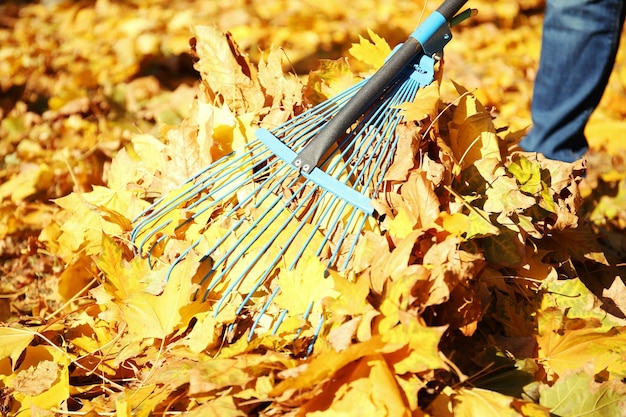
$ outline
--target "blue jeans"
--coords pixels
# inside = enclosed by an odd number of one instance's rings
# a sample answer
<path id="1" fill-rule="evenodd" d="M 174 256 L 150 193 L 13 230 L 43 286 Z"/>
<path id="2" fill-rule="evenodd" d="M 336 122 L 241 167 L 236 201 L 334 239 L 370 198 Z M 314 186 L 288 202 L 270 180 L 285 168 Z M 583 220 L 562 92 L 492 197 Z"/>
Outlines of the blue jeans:
<path id="1" fill-rule="evenodd" d="M 545 154 L 550 159 L 572 162 L 581 158 L 588 148 L 584 130 L 591 114 L 598 105 L 607 83 L 614 64 L 623 25 L 626 0 L 548 0 L 543 27 L 542 44 L 539 67 L 534 85 L 531 113 L 533 124 L 529 134 L 519 143 L 523 150 Z"/>

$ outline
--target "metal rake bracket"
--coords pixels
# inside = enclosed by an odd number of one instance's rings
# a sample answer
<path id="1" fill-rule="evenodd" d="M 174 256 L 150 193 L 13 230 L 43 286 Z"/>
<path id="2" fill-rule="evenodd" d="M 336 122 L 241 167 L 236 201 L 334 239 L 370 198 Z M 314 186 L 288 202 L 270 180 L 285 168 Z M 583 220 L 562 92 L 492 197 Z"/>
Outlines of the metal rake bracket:
<path id="1" fill-rule="evenodd" d="M 420 58 L 419 63 L 413 65 L 413 70 L 410 76 L 410 78 L 418 82 L 421 87 L 425 87 L 431 84 L 434 80 L 434 72 L 435 58 L 425 55 Z"/>
<path id="2" fill-rule="evenodd" d="M 424 54 L 434 58 L 440 56 L 444 48 L 447 44 L 452 39 L 452 35 L 449 23 L 443 18 L 436 14 L 433 14 L 427 18 L 423 25 L 421 25 L 415 30 L 411 36 L 417 39 L 422 46 Z"/>
<path id="3" fill-rule="evenodd" d="M 319 168 L 315 168 L 308 172 L 299 172 L 304 176 L 326 190 L 336 195 L 356 208 L 369 215 L 373 214 L 374 210 L 369 198 L 342 182 L 332 177 Z M 296 157 L 296 153 L 268 131 L 264 129 L 259 129 L 256 133 L 258 139 L 264 143 L 274 154 L 280 158 L 287 164 Z"/>

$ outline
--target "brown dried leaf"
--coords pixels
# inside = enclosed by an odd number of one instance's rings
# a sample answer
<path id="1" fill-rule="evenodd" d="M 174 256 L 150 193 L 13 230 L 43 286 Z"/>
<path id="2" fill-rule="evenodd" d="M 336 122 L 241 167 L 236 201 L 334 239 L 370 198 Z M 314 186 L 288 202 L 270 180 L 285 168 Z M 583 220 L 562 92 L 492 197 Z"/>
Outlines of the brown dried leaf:
<path id="1" fill-rule="evenodd" d="M 36 396 L 43 393 L 49 389 L 59 377 L 60 366 L 53 361 L 45 360 L 33 366 L 17 373 L 11 384 L 12 388 L 27 396 Z"/>
<path id="2" fill-rule="evenodd" d="M 250 111 L 257 111 L 265 106 L 265 98 L 257 81 L 254 67 L 250 64 L 248 58 L 239 49 L 231 35 L 223 33 L 214 26 L 193 26 L 193 33 L 196 38 L 195 49 L 199 59 L 194 66 L 201 74 L 206 86 L 223 98 L 232 110 L 239 113 L 246 113 Z"/>
<path id="3" fill-rule="evenodd" d="M 303 96 L 303 85 L 293 75 L 285 76 L 282 70 L 282 59 L 285 55 L 283 50 L 277 49 L 272 49 L 266 59 L 259 63 L 258 74 L 258 79 L 260 84 L 263 88 L 267 100 L 270 101 L 268 113 L 263 119 L 263 127 L 272 128 L 282 123 L 292 116 L 302 106 Z"/>
<path id="4" fill-rule="evenodd" d="M 402 124 L 397 128 L 398 142 L 393 162 L 385 174 L 384 181 L 405 181 L 410 171 L 416 164 L 415 156 L 421 140 L 419 133 L 416 128 L 406 124 Z"/>
<path id="5" fill-rule="evenodd" d="M 611 309 L 609 311 L 618 316 L 619 316 L 621 312 L 621 317 L 626 317 L 626 285 L 625 285 L 622 277 L 616 276 L 613 281 L 613 282 L 609 288 L 603 290 L 602 297 L 612 302 Z M 618 310 L 618 311 L 611 310 L 614 308 Z"/>

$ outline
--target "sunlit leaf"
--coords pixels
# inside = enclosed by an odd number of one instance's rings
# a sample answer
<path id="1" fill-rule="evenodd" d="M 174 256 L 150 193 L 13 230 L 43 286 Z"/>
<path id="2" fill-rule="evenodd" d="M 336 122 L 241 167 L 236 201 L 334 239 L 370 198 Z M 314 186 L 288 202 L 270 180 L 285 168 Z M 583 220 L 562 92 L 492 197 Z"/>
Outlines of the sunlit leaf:
<path id="1" fill-rule="evenodd" d="M 493 391 L 485 390 L 477 388 L 471 389 L 460 389 L 457 394 L 453 397 L 455 402 L 454 409 L 455 415 L 461 415 L 472 416 L 479 415 L 487 417 L 488 416 L 506 416 L 515 417 L 520 415 L 511 407 L 513 398 L 508 396 L 503 395 Z"/>
<path id="2" fill-rule="evenodd" d="M 278 284 L 282 291 L 276 298 L 276 302 L 279 306 L 295 313 L 305 312 L 313 302 L 318 303 L 328 297 L 334 298 L 338 295 L 334 288 L 334 281 L 325 277 L 325 273 L 326 265 L 316 257 L 308 256 L 299 261 L 294 269 L 283 271 L 278 280 Z M 319 304 L 315 311 L 319 312 Z"/>
<path id="3" fill-rule="evenodd" d="M 540 166 L 537 162 L 536 163 L 521 155 L 517 154 L 513 156 L 513 161 L 507 165 L 507 170 L 512 173 L 520 185 L 520 189 L 521 191 L 532 195 L 539 192 L 542 188 Z"/>
<path id="4" fill-rule="evenodd" d="M 469 225 L 466 231 L 466 238 L 471 239 L 469 238 L 492 236 L 497 235 L 501 232 L 498 227 L 490 221 L 488 214 L 485 211 L 478 208 L 472 207 L 468 215 Z"/>
<path id="5" fill-rule="evenodd" d="M 464 88 L 457 86 L 461 98 L 459 104 L 454 113 L 451 125 L 450 138 L 450 145 L 454 153 L 455 159 L 465 167 L 471 165 L 477 160 L 484 158 L 495 158 L 501 161 L 501 156 L 499 148 L 499 139 L 496 134 L 494 125 L 490 115 L 485 109 L 483 105 L 471 94 L 467 92 Z"/>
<path id="6" fill-rule="evenodd" d="M 374 337 L 368 341 L 351 345 L 350 347 L 340 352 L 332 351 L 325 352 L 311 359 L 305 366 L 303 371 L 294 378 L 287 379 L 276 386 L 270 395 L 278 396 L 288 390 L 302 389 L 329 378 L 344 366 L 367 355 L 377 352 L 386 345 L 380 337 Z"/>
<path id="7" fill-rule="evenodd" d="M 409 170 L 414 167 L 416 161 L 414 157 L 409 157 L 416 154 L 420 142 L 420 138 L 415 129 L 408 125 L 402 124 L 395 129 L 398 136 L 398 143 L 392 165 L 389 168 L 385 173 L 384 181 L 404 181 L 409 174 Z"/>
<path id="8" fill-rule="evenodd" d="M 540 387 L 540 404 L 550 409 L 551 413 L 555 415 L 575 415 L 616 416 L 622 414 L 626 401 L 626 391 L 622 383 L 615 381 L 595 382 L 592 369 L 584 367 L 582 369 L 574 370 L 564 373 L 551 387 L 545 386 Z"/>
<path id="9" fill-rule="evenodd" d="M 353 44 L 349 51 L 350 54 L 355 58 L 374 69 L 381 67 L 391 52 L 391 49 L 385 40 L 368 28 L 368 35 L 371 40 L 371 42 L 359 35 L 359 44 Z"/>
<path id="10" fill-rule="evenodd" d="M 24 165 L 22 172 L 0 185 L 0 200 L 9 197 L 13 202 L 18 202 L 22 201 L 36 193 L 46 189 L 50 187 L 52 183 L 53 175 L 48 165 L 44 164 L 38 165 Z"/>
<path id="11" fill-rule="evenodd" d="M 438 84 L 432 83 L 418 91 L 413 101 L 404 103 L 398 107 L 402 110 L 403 117 L 408 121 L 420 121 L 430 116 L 434 116 L 437 110 L 440 97 Z"/>
<path id="12" fill-rule="evenodd" d="M 26 347 L 31 343 L 35 336 L 35 333 L 27 329 L 7 327 L 0 327 L 0 359 L 11 358 L 12 362 L 15 364 Z"/>
<path id="13" fill-rule="evenodd" d="M 232 37 L 227 37 L 214 26 L 193 26 L 193 32 L 196 37 L 196 43 L 195 48 L 199 58 L 195 66 L 214 91 L 223 96 L 230 104 L 231 108 L 245 112 L 251 109 L 259 109 L 263 107 L 264 101 L 263 94 L 256 80 L 251 75 L 250 64 L 245 56 L 241 54 Z"/>
<path id="14" fill-rule="evenodd" d="M 548 308 L 538 313 L 538 327 L 539 335 L 537 339 L 539 347 L 538 358 L 550 374 L 562 375 L 568 370 L 581 368 L 590 364 L 595 373 L 605 369 L 615 376 L 621 378 L 626 374 L 626 364 L 623 353 L 623 348 L 626 337 L 625 327 L 612 328 L 608 331 L 601 331 L 599 321 L 592 319 L 567 319 L 561 310 L 556 308 Z"/>
<path id="15" fill-rule="evenodd" d="M 35 407 L 50 409 L 59 407 L 70 395 L 69 376 L 69 358 L 65 353 L 50 346 L 39 345 L 26 348 L 24 359 L 15 373 L 5 380 L 5 384 L 15 390 L 13 397 L 20 405 L 20 412 L 25 412 Z"/>
<path id="16" fill-rule="evenodd" d="M 505 176 L 501 176 L 489 184 L 486 191 L 487 199 L 483 208 L 485 211 L 497 213 L 509 210 L 522 210 L 530 207 L 537 203 L 534 197 L 523 194 L 514 179 Z"/>
<path id="17" fill-rule="evenodd" d="M 354 365 L 347 366 L 348 370 L 341 378 L 331 382 L 326 388 L 330 392 L 337 393 L 332 397 L 323 393 L 306 404 L 304 409 L 308 415 L 314 416 L 335 415 L 350 415 L 354 410 L 354 405 L 359 403 L 359 414 L 372 417 L 384 415 L 407 416 L 411 415 L 403 397 L 395 382 L 393 374 L 388 367 L 387 363 L 381 355 L 373 355 L 361 359 Z"/>
<path id="18" fill-rule="evenodd" d="M 222 395 L 195 408 L 187 413 L 189 416 L 200 417 L 244 417 L 247 415 L 237 407 L 232 396 Z"/>
<path id="19" fill-rule="evenodd" d="M 585 286 L 581 280 L 577 278 L 572 279 L 548 281 L 545 285 L 547 291 L 542 298 L 542 308 L 558 307 L 567 311 L 566 316 L 571 319 L 581 318 L 582 319 L 593 319 L 598 321 L 601 325 L 596 329 L 599 331 L 607 331 L 614 328 L 626 325 L 626 321 L 622 319 L 608 314 L 603 310 L 598 308 L 599 301 L 593 293 Z"/>
<path id="20" fill-rule="evenodd" d="M 105 274 L 106 280 L 103 285 L 110 297 L 108 301 L 103 297 L 100 302 L 108 308 L 120 313 L 133 336 L 141 339 L 150 337 L 163 338 L 180 326 L 185 326 L 185 321 L 181 322 L 181 309 L 190 303 L 194 288 L 191 280 L 199 264 L 190 257 L 186 258 L 178 268 L 170 275 L 166 286 L 165 281 L 167 268 L 152 271 L 146 261 L 140 258 L 136 258 L 128 264 L 122 258 L 122 251 L 106 234 L 103 238 L 102 255 L 96 260 L 96 264 Z M 101 290 L 98 294 L 104 294 Z"/>
<path id="21" fill-rule="evenodd" d="M 390 350 L 394 347 L 402 347 L 402 349 L 388 355 L 389 361 L 392 362 L 395 373 L 399 375 L 422 372 L 431 369 L 444 369 L 447 367 L 443 361 L 439 353 L 438 348 L 441 336 L 445 329 L 428 327 L 421 325 L 415 320 L 411 320 L 406 324 L 401 324 L 384 333 L 384 340 L 389 343 Z"/>
<path id="22" fill-rule="evenodd" d="M 492 417 L 501 416 L 516 417 L 521 415 L 513 408 L 512 404 L 515 399 L 495 392 L 478 388 L 463 388 L 456 390 L 446 387 L 442 393 L 438 395 L 433 403 L 429 407 L 430 411 L 445 417 L 460 416 L 473 416 L 478 415 Z"/>
<path id="23" fill-rule="evenodd" d="M 319 63 L 320 68 L 310 73 L 309 76 L 305 94 L 310 101 L 314 103 L 319 103 L 333 97 L 356 84 L 359 80 L 350 69 L 347 60 L 340 59 L 335 61 L 323 60 Z"/>

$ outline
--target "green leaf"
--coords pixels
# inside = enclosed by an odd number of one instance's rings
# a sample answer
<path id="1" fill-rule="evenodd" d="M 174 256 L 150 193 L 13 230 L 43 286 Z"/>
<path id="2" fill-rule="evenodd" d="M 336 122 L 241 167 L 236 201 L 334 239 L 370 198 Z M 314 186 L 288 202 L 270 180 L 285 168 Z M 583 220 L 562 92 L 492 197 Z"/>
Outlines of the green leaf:
<path id="1" fill-rule="evenodd" d="M 479 237 L 494 236 L 500 233 L 499 228 L 488 219 L 488 214 L 482 210 L 477 208 L 471 208 L 469 215 L 469 225 L 465 237 L 468 239 Z"/>
<path id="2" fill-rule="evenodd" d="M 593 293 L 577 278 L 571 279 L 547 282 L 545 287 L 547 291 L 544 295 L 542 302 L 542 308 L 555 307 L 559 307 L 566 311 L 567 318 L 573 319 L 577 318 L 588 319 L 596 319 L 600 324 L 596 331 L 607 331 L 615 327 L 626 325 L 626 320 L 615 317 L 608 314 L 602 309 L 598 308 L 597 300 Z"/>
<path id="3" fill-rule="evenodd" d="M 550 212 L 554 213 L 558 213 L 558 207 L 554 200 L 552 195 L 552 191 L 549 186 L 545 182 L 541 182 L 541 190 L 539 204 L 540 207 Z"/>
<path id="4" fill-rule="evenodd" d="M 519 188 L 522 192 L 533 195 L 539 192 L 542 188 L 540 164 L 536 161 L 532 161 L 520 154 L 516 154 L 512 158 L 512 162 L 507 167 L 508 171 L 515 177 L 520 187 Z"/>
<path id="5" fill-rule="evenodd" d="M 559 416 L 576 416 L 611 417 L 623 415 L 623 410 L 626 405 L 626 389 L 620 381 L 609 381 L 601 383 L 595 382 L 592 369 L 585 368 L 578 370 L 572 374 L 563 375 L 552 387 L 543 386 L 540 390 L 540 404 L 551 409 L 551 414 Z"/>
<path id="6" fill-rule="evenodd" d="M 520 238 L 518 233 L 508 228 L 502 227 L 499 235 L 486 237 L 483 241 L 483 247 L 485 256 L 488 261 L 501 266 L 508 267 L 518 267 L 523 263 L 525 254 L 525 248 L 523 242 L 520 242 Z"/>

